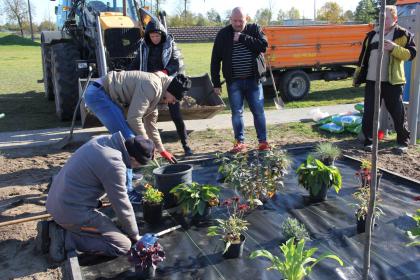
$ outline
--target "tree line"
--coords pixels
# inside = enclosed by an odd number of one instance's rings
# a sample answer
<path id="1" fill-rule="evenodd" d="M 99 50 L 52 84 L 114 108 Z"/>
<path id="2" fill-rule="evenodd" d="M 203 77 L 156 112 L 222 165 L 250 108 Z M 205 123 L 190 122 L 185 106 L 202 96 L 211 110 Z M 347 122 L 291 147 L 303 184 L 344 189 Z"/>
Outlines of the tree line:
<path id="1" fill-rule="evenodd" d="M 321 7 L 316 10 L 315 20 L 329 23 L 341 23 L 345 22 L 372 23 L 378 19 L 380 0 L 360 0 L 355 11 L 348 10 L 344 11 L 338 3 L 333 1 L 327 2 Z M 172 27 L 193 26 L 223 26 L 229 23 L 229 19 L 231 11 L 227 10 L 221 14 L 213 8 L 205 13 L 193 13 L 187 9 L 191 0 L 183 0 L 182 5 L 176 13 L 167 17 L 168 25 Z M 23 37 L 25 33 L 30 33 L 28 2 L 30 1 L 32 16 L 34 16 L 35 6 L 31 0 L 0 0 L 0 10 L 7 19 L 7 23 L 0 28 L 3 29 L 20 32 Z M 254 16 L 249 18 L 249 22 L 255 22 L 261 25 L 282 25 L 288 20 L 300 20 L 305 18 L 297 8 L 293 7 L 286 11 L 281 9 L 276 11 L 272 8 L 272 1 L 268 1 L 268 7 L 257 10 Z M 33 28 L 36 33 L 45 30 L 55 30 L 55 23 L 46 19 L 38 24 L 33 24 Z M 150 8 L 153 13 L 157 14 L 165 2 L 164 0 L 144 1 L 140 1 L 142 5 L 151 4 Z M 395 4 L 397 0 L 386 0 L 387 4 Z"/>

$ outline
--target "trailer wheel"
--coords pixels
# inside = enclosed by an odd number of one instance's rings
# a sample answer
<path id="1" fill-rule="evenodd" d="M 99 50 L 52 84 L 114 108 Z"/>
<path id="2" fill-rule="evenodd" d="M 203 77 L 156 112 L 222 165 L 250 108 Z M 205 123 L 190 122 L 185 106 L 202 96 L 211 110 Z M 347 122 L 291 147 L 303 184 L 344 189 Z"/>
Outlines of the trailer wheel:
<path id="1" fill-rule="evenodd" d="M 46 100 L 53 101 L 54 99 L 54 92 L 52 80 L 51 65 L 51 46 L 44 43 L 41 44 L 42 66 L 43 70 L 44 92 L 44 96 L 48 99 Z"/>
<path id="2" fill-rule="evenodd" d="M 80 59 L 80 53 L 76 45 L 70 42 L 64 42 L 62 43 L 54 44 L 51 49 L 52 74 L 52 78 L 54 89 L 56 109 L 56 113 L 60 120 L 64 121 L 71 120 L 73 115 L 73 112 L 78 100 L 78 77 L 76 60 Z"/>
<path id="3" fill-rule="evenodd" d="M 301 100 L 309 94 L 310 86 L 310 80 L 308 75 L 304 71 L 300 70 L 293 70 L 285 73 L 281 80 L 281 87 L 282 97 L 287 101 L 292 101 Z"/>

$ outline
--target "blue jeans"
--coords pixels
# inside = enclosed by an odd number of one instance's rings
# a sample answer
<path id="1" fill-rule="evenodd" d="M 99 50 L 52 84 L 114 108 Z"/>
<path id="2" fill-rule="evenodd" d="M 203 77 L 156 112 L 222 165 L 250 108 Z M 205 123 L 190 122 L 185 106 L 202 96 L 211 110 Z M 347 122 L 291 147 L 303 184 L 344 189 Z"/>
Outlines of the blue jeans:
<path id="1" fill-rule="evenodd" d="M 253 115 L 254 122 L 254 126 L 256 130 L 258 141 L 262 142 L 266 141 L 266 123 L 264 109 L 264 98 L 262 84 L 252 78 L 250 79 L 238 79 L 234 80 L 229 84 L 227 86 L 229 101 L 232 114 L 232 124 L 236 141 L 244 142 L 244 123 L 243 119 L 244 103 L 245 98 Z"/>
<path id="2" fill-rule="evenodd" d="M 106 93 L 102 86 L 96 83 L 91 83 L 88 87 L 84 97 L 85 103 L 86 105 L 95 115 L 108 130 L 112 134 L 120 131 L 125 139 L 133 138 L 135 135 L 131 128 L 129 126 L 125 118 L 124 114 L 122 110 Z M 127 190 L 129 191 L 133 190 L 132 181 L 132 169 L 127 168 Z"/>

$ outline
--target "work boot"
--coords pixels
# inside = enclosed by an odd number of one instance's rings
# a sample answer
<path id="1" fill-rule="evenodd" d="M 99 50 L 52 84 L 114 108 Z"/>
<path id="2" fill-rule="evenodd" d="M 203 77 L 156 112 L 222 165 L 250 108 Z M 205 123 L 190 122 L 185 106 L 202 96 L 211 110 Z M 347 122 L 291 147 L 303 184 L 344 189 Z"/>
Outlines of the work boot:
<path id="1" fill-rule="evenodd" d="M 37 230 L 36 245 L 36 249 L 37 251 L 42 253 L 43 254 L 47 254 L 49 249 L 50 242 L 49 235 L 49 222 L 47 221 L 39 221 L 37 224 Z"/>
<path id="2" fill-rule="evenodd" d="M 400 144 L 394 149 L 398 152 L 396 153 L 402 154 L 406 154 L 408 151 L 408 145 L 404 144 Z"/>
<path id="3" fill-rule="evenodd" d="M 271 150 L 271 148 L 269 144 L 265 141 L 263 141 L 259 143 L 258 148 L 259 151 L 267 151 Z"/>
<path id="4" fill-rule="evenodd" d="M 236 141 L 233 148 L 230 151 L 230 153 L 234 153 L 234 154 L 238 153 L 242 153 L 247 151 L 247 146 L 243 142 L 237 141 Z"/>
<path id="5" fill-rule="evenodd" d="M 136 205 L 142 204 L 141 203 L 142 199 L 142 195 L 137 191 L 134 189 L 130 191 L 127 191 L 128 196 L 131 203 L 131 204 Z"/>
<path id="6" fill-rule="evenodd" d="M 49 223 L 49 237 L 50 241 L 49 248 L 49 256 L 50 260 L 56 263 L 57 263 L 61 262 L 65 260 L 65 235 L 65 231 L 63 228 L 53 221 L 52 221 L 50 222 Z"/>
<path id="7" fill-rule="evenodd" d="M 184 145 L 183 147 L 184 151 L 184 154 L 186 157 L 194 155 L 193 154 L 193 153 L 191 149 L 188 145 Z"/>

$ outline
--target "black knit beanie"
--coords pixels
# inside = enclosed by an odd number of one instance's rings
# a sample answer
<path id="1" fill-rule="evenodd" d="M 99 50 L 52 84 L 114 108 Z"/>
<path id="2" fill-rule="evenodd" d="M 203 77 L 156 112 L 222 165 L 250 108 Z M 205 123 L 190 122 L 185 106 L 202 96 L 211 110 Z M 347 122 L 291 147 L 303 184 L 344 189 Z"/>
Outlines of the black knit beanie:
<path id="1" fill-rule="evenodd" d="M 169 85 L 167 89 L 167 91 L 171 93 L 178 101 L 181 101 L 184 96 L 188 91 L 191 87 L 191 81 L 189 78 L 182 74 L 177 74 L 173 79 Z"/>
<path id="2" fill-rule="evenodd" d="M 153 159 L 155 148 L 153 141 L 152 141 L 141 136 L 135 136 L 137 137 L 130 138 L 125 141 L 125 146 L 130 156 L 134 157 L 140 164 L 145 165 L 147 164 L 149 160 Z"/>

